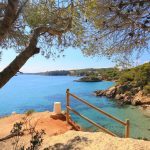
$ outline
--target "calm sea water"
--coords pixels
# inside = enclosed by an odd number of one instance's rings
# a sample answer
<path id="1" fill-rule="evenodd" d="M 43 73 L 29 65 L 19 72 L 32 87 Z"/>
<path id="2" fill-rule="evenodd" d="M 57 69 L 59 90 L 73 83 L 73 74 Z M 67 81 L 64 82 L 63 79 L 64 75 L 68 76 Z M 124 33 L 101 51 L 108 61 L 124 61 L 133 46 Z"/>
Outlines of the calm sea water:
<path id="1" fill-rule="evenodd" d="M 62 108 L 65 109 L 65 103 L 66 105 L 65 97 L 65 93 L 67 88 L 69 88 L 71 92 L 86 100 L 94 105 L 124 121 L 126 119 L 130 119 L 131 125 L 131 137 L 145 137 L 150 139 L 150 117 L 144 114 L 141 110 L 136 107 L 132 106 L 121 106 L 114 101 L 105 97 L 95 97 L 92 92 L 98 89 L 106 89 L 115 84 L 107 81 L 91 83 L 77 82 L 73 82 L 79 77 L 61 76 L 51 76 L 29 75 L 18 75 L 13 78 L 5 87 L 0 90 L 0 116 L 8 115 L 15 111 L 18 113 L 23 113 L 29 109 L 33 109 L 37 111 L 44 111 L 46 110 L 53 111 L 53 104 L 56 100 L 62 102 Z M 107 128 L 113 131 L 120 136 L 124 136 L 124 127 L 118 124 L 112 120 L 100 114 L 86 106 L 78 102 L 71 98 L 71 106 L 76 110 L 93 120 Z M 82 119 L 74 115 L 71 117 L 85 129 L 89 131 L 98 130 Z"/>

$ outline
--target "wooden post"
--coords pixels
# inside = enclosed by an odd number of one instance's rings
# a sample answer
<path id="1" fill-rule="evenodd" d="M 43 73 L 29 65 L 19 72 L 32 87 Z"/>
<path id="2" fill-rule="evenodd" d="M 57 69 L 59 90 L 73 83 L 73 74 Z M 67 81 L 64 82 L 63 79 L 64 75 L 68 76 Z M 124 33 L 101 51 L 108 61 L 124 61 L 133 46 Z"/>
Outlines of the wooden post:
<path id="1" fill-rule="evenodd" d="M 69 108 L 68 110 L 67 106 L 70 106 L 70 100 L 69 93 L 69 89 L 67 89 L 66 92 L 66 120 L 68 124 L 69 122 Z"/>
<path id="2" fill-rule="evenodd" d="M 125 133 L 125 138 L 129 138 L 130 131 L 129 127 L 130 129 L 130 123 L 128 119 L 126 120 Z"/>

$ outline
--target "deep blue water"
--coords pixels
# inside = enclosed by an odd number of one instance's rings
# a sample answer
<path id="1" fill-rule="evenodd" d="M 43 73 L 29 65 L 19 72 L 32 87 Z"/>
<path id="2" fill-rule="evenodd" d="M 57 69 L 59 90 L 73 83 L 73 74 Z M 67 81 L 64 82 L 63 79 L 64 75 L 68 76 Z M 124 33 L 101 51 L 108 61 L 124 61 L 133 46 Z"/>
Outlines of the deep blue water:
<path id="1" fill-rule="evenodd" d="M 44 111 L 46 110 L 53 111 L 53 104 L 56 100 L 62 102 L 62 107 L 65 111 L 65 105 L 66 103 L 65 96 L 66 89 L 69 88 L 71 92 L 84 99 L 96 106 L 109 113 L 115 116 L 124 121 L 127 119 L 130 119 L 131 125 L 131 137 L 145 137 L 150 139 L 150 117 L 146 116 L 141 110 L 136 107 L 132 106 L 121 106 L 114 101 L 105 97 L 95 97 L 92 92 L 99 89 L 106 89 L 115 84 L 116 83 L 105 81 L 92 83 L 76 82 L 73 81 L 79 77 L 61 76 L 51 76 L 29 75 L 18 75 L 13 78 L 9 83 L 0 90 L 0 116 L 8 115 L 15 111 L 18 113 L 23 113 L 29 109 L 33 109 L 37 111 Z M 119 135 L 123 136 L 124 132 L 124 127 L 120 125 L 108 118 L 100 114 L 86 106 L 78 102 L 71 98 L 71 106 L 76 110 L 93 120 L 107 128 L 113 131 Z M 93 126 L 82 119 L 72 114 L 72 118 L 77 122 L 85 129 L 90 131 L 97 130 Z"/>

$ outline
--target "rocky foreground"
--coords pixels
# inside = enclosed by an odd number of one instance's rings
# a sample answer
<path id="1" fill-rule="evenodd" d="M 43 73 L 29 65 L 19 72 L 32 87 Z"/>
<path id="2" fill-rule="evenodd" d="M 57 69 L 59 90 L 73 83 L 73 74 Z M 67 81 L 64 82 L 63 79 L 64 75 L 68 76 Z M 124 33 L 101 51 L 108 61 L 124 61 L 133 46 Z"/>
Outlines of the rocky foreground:
<path id="1" fill-rule="evenodd" d="M 14 135 L 13 137 L 11 131 L 12 130 L 15 123 L 24 122 L 24 129 L 28 129 L 27 128 L 31 129 L 35 126 L 35 130 L 41 132 L 39 131 L 44 130 L 46 134 L 44 138 L 53 136 L 54 135 L 62 134 L 69 130 L 72 130 L 73 128 L 72 126 L 67 124 L 65 116 L 63 114 L 57 115 L 56 116 L 53 112 L 49 112 L 47 111 L 45 112 L 35 112 L 29 115 L 25 114 L 13 114 L 9 116 L 1 118 L 0 119 L 0 150 L 14 150 L 13 147 L 14 140 L 16 139 Z M 32 136 L 25 132 L 22 136 L 20 136 L 18 145 L 25 145 L 25 146 L 29 144 Z"/>
<path id="2" fill-rule="evenodd" d="M 149 150 L 150 148 L 150 141 L 139 140 L 135 139 L 127 138 L 120 138 L 109 135 L 102 132 L 94 132 L 96 133 L 91 132 L 73 131 L 71 126 L 66 123 L 64 116 L 57 116 L 54 114 L 50 112 L 42 112 L 38 113 L 34 113 L 29 116 L 31 118 L 28 120 L 32 120 L 31 124 L 35 124 L 36 122 L 36 128 L 37 130 L 44 129 L 46 134 L 43 136 L 43 140 L 42 144 L 39 148 L 39 150 L 76 150 L 74 149 L 83 150 Z M 24 115 L 16 114 L 8 117 L 2 118 L 0 120 L 0 132 L 0 138 L 4 137 L 9 134 L 11 129 L 12 129 L 14 123 L 19 121 L 23 119 L 21 118 L 26 116 Z M 13 146 L 14 140 L 16 138 L 8 138 L 8 139 L 0 142 L 0 150 L 14 150 Z M 27 146 L 28 148 L 31 138 L 31 136 L 27 134 L 23 134 L 25 135 L 20 136 L 20 138 L 17 146 L 19 150 L 19 146 L 24 145 L 26 149 Z"/>
<path id="3" fill-rule="evenodd" d="M 65 133 L 60 135 L 52 136 L 51 137 L 46 135 L 44 136 L 44 140 L 42 145 L 40 146 L 39 150 L 149 150 L 150 148 L 150 141 L 139 140 L 135 139 L 127 138 L 120 138 L 111 136 L 102 132 L 94 132 L 96 133 L 77 131 L 68 131 Z M 13 150 L 10 146 L 11 141 L 10 140 L 6 142 L 3 142 L 1 146 L 0 145 L 0 150 Z M 27 146 L 29 142 L 29 138 L 25 137 L 23 137 L 20 142 Z"/>
<path id="4" fill-rule="evenodd" d="M 149 107 L 150 103 L 150 95 L 144 95 L 142 91 L 141 91 L 139 87 L 133 88 L 135 87 L 130 86 L 125 84 L 126 85 L 117 85 L 110 88 L 106 90 L 98 90 L 94 92 L 96 95 L 97 96 L 105 96 L 109 98 L 113 98 L 117 100 L 119 100 L 117 101 L 123 104 L 140 105 L 144 105 L 145 107 Z"/>
<path id="5" fill-rule="evenodd" d="M 149 150 L 150 148 L 150 142 L 148 141 L 139 140 L 128 138 L 120 138 L 111 136 L 102 132 L 95 132 L 95 133 L 76 131 L 69 131 L 64 134 L 56 136 L 51 137 L 51 138 L 46 140 L 44 145 L 43 148 L 48 147 L 49 147 L 49 150 Z"/>

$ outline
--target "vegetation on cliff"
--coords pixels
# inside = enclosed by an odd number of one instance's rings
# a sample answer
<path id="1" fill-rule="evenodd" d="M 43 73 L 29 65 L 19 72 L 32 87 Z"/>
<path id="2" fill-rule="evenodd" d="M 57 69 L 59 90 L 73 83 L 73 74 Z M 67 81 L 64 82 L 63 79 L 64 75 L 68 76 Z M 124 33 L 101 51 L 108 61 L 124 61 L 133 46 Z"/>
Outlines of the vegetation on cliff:
<path id="1" fill-rule="evenodd" d="M 50 71 L 38 73 L 35 74 L 41 75 L 54 76 L 63 76 L 70 75 L 70 71 L 64 70 L 57 70 L 59 71 L 55 70 L 57 71 Z"/>
<path id="2" fill-rule="evenodd" d="M 150 63 L 145 63 L 145 64 L 138 66 L 137 67 L 121 71 L 120 72 L 120 76 L 118 77 L 117 84 L 116 86 L 112 87 L 109 89 L 104 91 L 100 90 L 99 90 L 95 92 L 97 96 L 106 96 L 111 98 L 115 98 L 117 100 L 121 100 L 121 102 L 128 104 L 138 105 L 149 104 L 150 104 Z"/>
<path id="3" fill-rule="evenodd" d="M 137 67 L 126 70 L 123 71 L 120 76 L 118 80 L 118 84 L 126 84 L 126 83 L 132 87 L 139 87 L 140 91 L 141 89 L 145 95 L 150 94 L 150 62 L 148 63 L 146 63 Z"/>
<path id="4" fill-rule="evenodd" d="M 55 76 L 58 75 L 63 75 L 80 76 L 85 76 L 79 80 L 81 81 L 90 80 L 96 81 L 99 80 L 116 81 L 118 85 L 128 84 L 129 85 L 132 87 L 139 87 L 142 91 L 143 89 L 144 94 L 149 94 L 150 92 L 150 62 L 139 66 L 132 68 L 124 70 L 120 70 L 117 68 L 95 68 L 97 69 L 91 68 L 84 69 L 68 70 L 62 70 L 50 71 L 39 73 L 36 74 L 45 75 Z"/>
<path id="5" fill-rule="evenodd" d="M 33 74 L 44 75 L 54 76 L 59 75 L 63 75 L 78 76 L 90 76 L 99 77 L 97 76 L 101 77 L 102 80 L 108 80 L 112 81 L 113 80 L 117 80 L 119 77 L 120 72 L 119 69 L 115 68 L 87 68 L 85 69 L 66 70 L 62 70 L 50 71 L 37 73 L 33 73 Z"/>
<path id="6" fill-rule="evenodd" d="M 94 75 L 89 75 L 91 76 L 86 76 L 81 78 L 78 80 L 75 81 L 79 82 L 98 82 L 102 81 L 101 78 Z"/>

